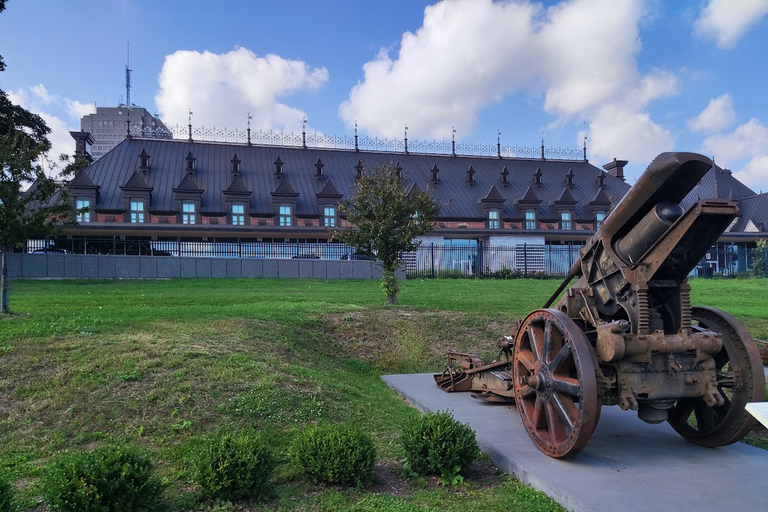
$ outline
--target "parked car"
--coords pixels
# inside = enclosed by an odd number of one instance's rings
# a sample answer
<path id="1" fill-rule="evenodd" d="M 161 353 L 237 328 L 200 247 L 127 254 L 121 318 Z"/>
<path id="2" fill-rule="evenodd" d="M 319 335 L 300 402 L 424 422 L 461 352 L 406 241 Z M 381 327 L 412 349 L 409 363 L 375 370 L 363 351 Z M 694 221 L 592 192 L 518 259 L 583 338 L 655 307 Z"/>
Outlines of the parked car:
<path id="1" fill-rule="evenodd" d="M 369 254 L 358 252 L 351 252 L 343 255 L 340 259 L 343 260 L 375 260 L 375 257 Z"/>

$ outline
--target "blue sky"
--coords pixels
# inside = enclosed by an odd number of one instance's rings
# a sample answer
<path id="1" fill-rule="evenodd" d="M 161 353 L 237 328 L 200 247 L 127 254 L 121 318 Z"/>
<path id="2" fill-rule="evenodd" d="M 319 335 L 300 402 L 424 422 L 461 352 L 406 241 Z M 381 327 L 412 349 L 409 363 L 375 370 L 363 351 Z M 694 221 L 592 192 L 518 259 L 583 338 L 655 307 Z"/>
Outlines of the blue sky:
<path id="1" fill-rule="evenodd" d="M 589 159 L 598 166 L 614 158 L 630 160 L 630 182 L 659 151 L 700 151 L 731 169 L 756 192 L 768 191 L 768 106 L 765 99 L 768 0 L 569 0 L 539 3 L 522 0 L 394 0 L 374 2 L 360 0 L 216 2 L 161 0 L 10 0 L 0 18 L 0 49 L 8 68 L 0 76 L 0 85 L 16 102 L 43 115 L 53 130 L 54 154 L 74 149 L 67 130 L 78 129 L 80 116 L 97 106 L 114 106 L 125 99 L 124 77 L 128 42 L 133 73 L 132 102 L 160 115 L 167 124 L 187 124 L 187 108 L 193 109 L 193 124 L 245 129 L 247 112 L 251 112 L 254 128 L 300 131 L 305 116 L 310 130 L 330 135 L 352 134 L 356 120 L 362 135 L 401 137 L 407 123 L 411 139 L 450 139 L 453 127 L 458 141 L 495 144 L 498 130 L 503 144 L 539 146 L 544 131 L 547 146 L 580 147 L 587 134 Z"/>

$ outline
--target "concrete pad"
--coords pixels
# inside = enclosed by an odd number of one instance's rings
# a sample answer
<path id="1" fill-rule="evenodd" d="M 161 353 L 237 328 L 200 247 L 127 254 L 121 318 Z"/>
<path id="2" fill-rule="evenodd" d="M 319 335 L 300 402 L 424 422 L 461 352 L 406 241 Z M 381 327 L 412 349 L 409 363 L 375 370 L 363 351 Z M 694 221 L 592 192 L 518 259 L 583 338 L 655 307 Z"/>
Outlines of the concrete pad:
<path id="1" fill-rule="evenodd" d="M 457 420 L 468 424 L 475 430 L 479 446 L 499 468 L 514 474 L 523 482 L 546 493 L 569 510 L 580 512 L 658 512 L 668 510 L 679 512 L 721 512 L 725 510 L 768 510 L 768 451 L 740 443 L 714 449 L 703 448 L 684 441 L 668 424 L 650 425 L 638 419 L 635 412 L 625 412 L 616 407 L 603 407 L 599 424 L 587 447 L 575 457 L 564 460 L 553 459 L 540 452 L 530 439 L 514 405 L 487 404 L 471 398 L 470 393 L 445 393 L 436 387 L 431 374 L 383 375 L 384 382 L 422 411 L 450 410 Z"/>

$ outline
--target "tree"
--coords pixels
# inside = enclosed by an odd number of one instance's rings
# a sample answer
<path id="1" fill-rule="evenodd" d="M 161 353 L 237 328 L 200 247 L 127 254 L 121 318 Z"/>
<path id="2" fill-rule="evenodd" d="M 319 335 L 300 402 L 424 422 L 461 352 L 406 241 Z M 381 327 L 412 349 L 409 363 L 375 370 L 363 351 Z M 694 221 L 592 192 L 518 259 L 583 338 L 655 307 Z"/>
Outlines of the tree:
<path id="1" fill-rule="evenodd" d="M 396 303 L 399 288 L 395 272 L 402 263 L 401 254 L 418 248 L 417 237 L 430 231 L 440 209 L 440 203 L 433 199 L 430 194 L 414 185 L 408 190 L 403 179 L 398 176 L 399 169 L 390 163 L 375 168 L 370 172 L 364 171 L 358 181 L 357 186 L 358 190 L 355 196 L 341 205 L 340 210 L 346 213 L 348 225 L 345 229 L 336 233 L 335 238 L 347 243 L 358 251 L 375 256 L 382 266 L 382 288 L 389 303 Z"/>
<path id="2" fill-rule="evenodd" d="M 51 132 L 41 117 L 11 102 L 6 93 L 0 88 L 0 306 L 0 314 L 9 313 L 8 294 L 8 255 L 14 247 L 21 247 L 30 236 L 53 234 L 68 221 L 71 210 L 66 192 L 51 178 L 47 176 L 36 162 L 51 148 L 46 136 Z M 72 172 L 84 164 L 79 160 L 67 166 L 64 172 Z M 0 13 L 5 7 L 5 0 L 0 0 Z M 0 55 L 0 72 L 5 68 Z"/>

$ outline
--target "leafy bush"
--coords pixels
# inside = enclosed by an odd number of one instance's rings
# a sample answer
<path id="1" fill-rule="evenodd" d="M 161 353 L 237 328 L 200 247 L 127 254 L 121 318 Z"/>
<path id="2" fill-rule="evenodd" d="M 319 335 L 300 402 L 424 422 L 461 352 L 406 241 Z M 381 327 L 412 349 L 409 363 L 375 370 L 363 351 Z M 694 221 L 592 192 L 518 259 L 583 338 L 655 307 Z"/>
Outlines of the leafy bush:
<path id="1" fill-rule="evenodd" d="M 290 447 L 291 458 L 307 477 L 316 482 L 321 483 L 350 484 L 363 485 L 371 481 L 372 469 L 375 459 L 375 449 L 369 435 L 348 424 L 340 423 L 309 427 L 297 433 Z"/>
<path id="2" fill-rule="evenodd" d="M 43 494 L 46 502 L 52 510 L 68 512 L 131 512 L 143 509 L 155 502 L 163 490 L 160 481 L 154 474 L 153 467 L 149 454 L 144 450 L 132 445 L 121 445 L 117 446 L 104 446 L 89 452 L 76 452 L 65 455 L 53 461 L 47 468 L 43 480 Z"/>
<path id="3" fill-rule="evenodd" d="M 479 455 L 474 432 L 468 425 L 457 422 L 448 412 L 433 412 L 418 417 L 406 424 L 402 430 L 401 441 L 406 453 L 406 461 L 413 471 L 420 474 L 456 474 Z"/>
<path id="4" fill-rule="evenodd" d="M 14 502 L 14 495 L 13 488 L 10 483 L 6 480 L 4 476 L 0 474 L 0 512 L 12 512 L 16 510 Z"/>
<path id="5" fill-rule="evenodd" d="M 260 434 L 249 430 L 233 434 L 223 434 L 205 439 L 195 453 L 195 457 L 192 462 L 192 473 L 194 481 L 201 487 L 205 496 L 210 498 L 232 500 L 248 497 L 259 498 L 270 488 L 272 475 L 276 466 L 276 459 L 267 440 Z"/>

